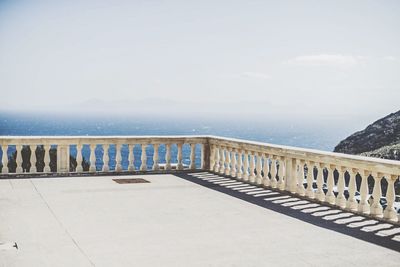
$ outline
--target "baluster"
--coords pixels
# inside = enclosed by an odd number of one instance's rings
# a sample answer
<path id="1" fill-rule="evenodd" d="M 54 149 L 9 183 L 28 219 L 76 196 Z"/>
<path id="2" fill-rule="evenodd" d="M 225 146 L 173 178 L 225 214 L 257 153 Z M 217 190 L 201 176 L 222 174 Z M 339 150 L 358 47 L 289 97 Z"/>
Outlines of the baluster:
<path id="1" fill-rule="evenodd" d="M 196 144 L 190 144 L 190 164 L 189 168 L 193 170 L 194 169 L 196 169 L 195 160 L 195 148 Z"/>
<path id="2" fill-rule="evenodd" d="M 368 197 L 369 193 L 368 186 L 368 178 L 370 174 L 370 172 L 366 171 L 364 171 L 362 175 L 361 174 L 361 172 L 359 173 L 361 175 L 362 180 L 361 179 L 360 196 L 360 201 L 358 209 L 358 211 L 363 213 L 368 214 L 370 213 L 370 207 L 368 203 Z"/>
<path id="3" fill-rule="evenodd" d="M 154 151 L 153 158 L 153 164 L 152 169 L 155 170 L 159 170 L 159 157 L 158 152 L 159 144 L 153 144 Z"/>
<path id="4" fill-rule="evenodd" d="M 384 218 L 385 218 L 391 221 L 397 222 L 398 220 L 397 213 L 394 207 L 395 197 L 395 191 L 394 184 L 398 177 L 394 175 L 385 174 L 384 176 L 388 184 L 386 193 L 387 205 L 384 212 Z"/>
<path id="5" fill-rule="evenodd" d="M 141 154 L 141 163 L 140 170 L 143 171 L 147 171 L 147 158 L 146 149 L 147 145 L 145 144 L 141 144 L 142 151 Z"/>
<path id="6" fill-rule="evenodd" d="M 165 156 L 166 166 L 166 170 L 171 170 L 171 144 L 166 144 L 166 152 Z"/>
<path id="7" fill-rule="evenodd" d="M 277 178 L 276 180 L 277 171 L 276 160 L 276 156 L 272 156 L 271 159 L 271 177 L 270 186 L 273 188 L 277 188 Z"/>
<path id="8" fill-rule="evenodd" d="M 356 199 L 355 200 L 356 186 L 356 177 L 358 170 L 356 169 L 350 169 L 348 172 L 350 177 L 349 178 L 349 184 L 348 188 L 349 196 L 347 202 L 346 208 L 352 211 L 357 211 L 357 207 L 358 203 Z"/>
<path id="9" fill-rule="evenodd" d="M 8 149 L 8 145 L 4 145 L 0 146 L 2 147 L 2 173 L 7 173 L 9 172 L 8 163 L 8 155 L 7 153 Z"/>
<path id="10" fill-rule="evenodd" d="M 248 151 L 244 151 L 244 155 L 243 172 L 243 180 L 245 181 L 249 181 L 249 172 L 248 168 L 249 164 L 249 158 Z"/>
<path id="11" fill-rule="evenodd" d="M 224 147 L 221 146 L 219 150 L 220 152 L 220 157 L 219 172 L 220 174 L 224 174 L 225 168 L 225 160 Z"/>
<path id="12" fill-rule="evenodd" d="M 314 162 L 310 161 L 308 161 L 307 164 L 307 183 L 306 196 L 313 199 L 315 197 L 314 194 L 313 188 L 314 178 Z"/>
<path id="13" fill-rule="evenodd" d="M 263 171 L 263 185 L 266 186 L 270 186 L 270 180 L 269 175 L 268 177 L 270 171 L 269 162 L 268 154 L 264 154 L 264 158 Z"/>
<path id="14" fill-rule="evenodd" d="M 215 145 L 212 144 L 210 147 L 210 160 L 209 171 L 213 171 L 215 168 L 215 155 L 216 149 Z M 203 154 L 204 152 L 204 144 L 202 148 L 202 152 Z M 202 169 L 204 169 L 203 163 L 202 165 Z M 202 159 L 204 156 L 202 153 Z"/>
<path id="15" fill-rule="evenodd" d="M 215 156 L 214 161 L 215 159 L 214 169 L 213 169 L 215 173 L 218 173 L 220 168 L 220 148 L 217 146 L 215 146 L 215 150 L 214 155 Z"/>
<path id="16" fill-rule="evenodd" d="M 104 146 L 103 144 L 103 164 L 102 171 L 105 172 L 109 172 L 109 144 L 105 144 Z"/>
<path id="17" fill-rule="evenodd" d="M 253 184 L 255 183 L 255 155 L 254 157 L 255 152 L 250 152 L 250 164 L 249 168 L 250 166 L 249 175 L 249 182 Z"/>
<path id="18" fill-rule="evenodd" d="M 298 166 L 298 160 L 294 158 L 289 159 L 289 160 L 291 167 L 289 171 L 288 171 L 290 174 L 290 192 L 293 193 L 297 193 L 298 189 L 298 185 L 297 185 L 299 173 Z"/>
<path id="19" fill-rule="evenodd" d="M 324 178 L 323 167 L 323 163 L 322 165 L 321 163 L 316 165 L 317 167 L 317 172 L 318 170 L 317 177 L 317 191 L 315 195 L 316 199 L 320 201 L 325 201 L 325 194 L 323 190 Z"/>
<path id="20" fill-rule="evenodd" d="M 262 185 L 262 178 L 263 180 L 262 173 L 262 162 L 261 155 L 263 155 L 259 152 L 257 153 L 256 168 L 256 184 L 258 185 Z"/>
<path id="21" fill-rule="evenodd" d="M 231 154 L 232 148 L 227 148 L 226 151 L 226 162 L 225 175 L 230 175 L 231 169 Z"/>
<path id="22" fill-rule="evenodd" d="M 337 169 L 338 175 L 338 181 L 337 186 L 338 190 L 338 194 L 336 198 L 336 205 L 342 208 L 345 208 L 346 206 L 346 199 L 344 195 L 345 185 L 345 177 L 346 168 L 342 167 L 343 168 L 338 167 Z"/>
<path id="23" fill-rule="evenodd" d="M 282 157 L 280 157 L 279 164 L 278 175 L 279 179 L 278 184 L 278 189 L 281 190 L 285 190 L 285 159 L 282 155 Z"/>
<path id="24" fill-rule="evenodd" d="M 234 178 L 237 176 L 236 161 L 236 155 L 237 149 L 232 149 L 231 152 L 231 162 L 232 168 L 231 166 L 231 171 L 230 175 Z"/>
<path id="25" fill-rule="evenodd" d="M 121 172 L 123 170 L 122 167 L 122 159 L 121 144 L 117 144 L 115 145 L 116 153 L 115 151 L 116 155 L 115 161 L 116 159 L 116 164 L 115 171 L 117 172 Z"/>
<path id="26" fill-rule="evenodd" d="M 82 149 L 83 145 L 82 144 L 78 144 L 76 145 L 77 153 L 76 160 L 77 164 L 76 168 L 76 172 L 82 172 L 83 170 L 82 162 L 83 164 Z"/>
<path id="27" fill-rule="evenodd" d="M 32 173 L 36 173 L 37 171 L 36 163 L 37 161 L 36 154 L 36 150 L 37 146 L 35 145 L 31 145 L 33 146 L 30 146 L 31 153 L 30 158 L 30 164 L 31 164 L 29 172 Z"/>
<path id="28" fill-rule="evenodd" d="M 383 209 L 381 203 L 380 205 L 381 196 L 382 198 L 381 183 L 382 175 L 379 173 L 375 172 L 372 174 L 374 179 L 373 198 L 373 202 L 370 209 L 370 213 L 376 217 L 383 217 Z"/>
<path id="29" fill-rule="evenodd" d="M 182 155 L 182 148 L 183 144 L 182 143 L 178 143 L 177 145 L 178 149 L 177 156 L 177 170 L 183 170 Z"/>
<path id="30" fill-rule="evenodd" d="M 90 163 L 89 172 L 96 172 L 96 158 L 95 154 L 96 144 L 90 144 L 90 158 L 89 156 L 90 160 Z"/>
<path id="31" fill-rule="evenodd" d="M 243 162 L 242 156 L 243 158 L 243 150 L 237 150 L 238 154 L 237 167 L 237 176 L 238 180 L 242 180 L 243 178 L 243 172 L 242 168 Z"/>
<path id="32" fill-rule="evenodd" d="M 51 145 L 44 145 L 44 172 L 47 173 L 51 171 L 50 164 L 50 153 Z"/>
<path id="33" fill-rule="evenodd" d="M 22 162 L 22 145 L 16 145 L 16 173 L 23 173 Z"/>
<path id="34" fill-rule="evenodd" d="M 328 171 L 327 186 L 327 191 L 325 199 L 325 201 L 331 204 L 335 204 L 335 196 L 333 191 L 334 185 L 334 173 L 335 165 L 328 165 L 327 167 Z"/>
<path id="35" fill-rule="evenodd" d="M 305 177 L 304 168 L 304 160 L 297 160 L 297 168 L 298 166 L 297 173 L 297 179 L 298 177 L 297 184 L 297 188 L 296 193 L 302 196 L 306 195 L 305 194 L 304 181 Z"/>
<path id="36" fill-rule="evenodd" d="M 135 145 L 134 144 L 130 145 L 128 143 L 127 147 L 128 145 L 128 163 L 129 161 L 128 166 L 128 171 L 135 171 L 134 160 L 134 149 Z"/>

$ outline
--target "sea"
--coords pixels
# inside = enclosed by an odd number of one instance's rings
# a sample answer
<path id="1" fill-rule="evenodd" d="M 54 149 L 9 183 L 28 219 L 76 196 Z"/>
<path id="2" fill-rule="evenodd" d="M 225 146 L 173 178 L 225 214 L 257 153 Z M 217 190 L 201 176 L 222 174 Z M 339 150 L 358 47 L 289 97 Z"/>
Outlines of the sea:
<path id="1" fill-rule="evenodd" d="M 63 115 L 51 115 L 44 113 L 19 113 L 1 112 L 0 117 L 0 135 L 7 136 L 58 136 L 62 135 L 77 136 L 143 135 L 214 135 L 284 145 L 330 151 L 344 138 L 354 130 L 350 127 L 338 127 L 325 122 L 310 122 L 306 120 L 282 120 L 278 118 L 258 117 L 251 117 L 238 119 L 234 116 L 217 116 L 213 117 L 191 116 L 158 116 L 154 115 L 144 116 L 123 116 L 109 115 L 94 116 L 85 114 Z M 101 147 L 96 150 L 96 168 L 101 170 L 103 151 Z M 123 167 L 127 169 L 128 146 L 122 146 Z M 115 167 L 115 147 L 111 146 L 109 152 L 111 169 Z M 140 148 L 135 146 L 134 150 L 136 167 L 140 166 Z M 188 164 L 190 149 L 187 144 L 183 149 L 184 163 Z M 83 157 L 88 159 L 90 154 L 88 145 L 83 147 Z M 152 165 L 152 148 L 148 147 L 148 166 Z M 165 152 L 165 147 L 160 146 L 160 159 L 162 163 Z M 200 164 L 199 156 L 200 150 L 196 147 L 196 165 Z M 176 147 L 172 147 L 172 163 L 176 155 Z M 71 155 L 76 157 L 76 147 L 71 146 Z M 12 145 L 7 152 L 9 156 L 16 150 Z"/>

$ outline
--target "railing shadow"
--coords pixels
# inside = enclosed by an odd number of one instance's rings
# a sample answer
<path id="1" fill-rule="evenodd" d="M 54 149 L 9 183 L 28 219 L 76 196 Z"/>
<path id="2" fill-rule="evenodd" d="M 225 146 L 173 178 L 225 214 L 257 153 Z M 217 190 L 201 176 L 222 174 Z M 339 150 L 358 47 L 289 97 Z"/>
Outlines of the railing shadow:
<path id="1" fill-rule="evenodd" d="M 374 244 L 396 251 L 400 252 L 400 226 L 386 222 L 381 221 L 365 216 L 338 209 L 333 207 L 303 199 L 278 190 L 264 188 L 238 181 L 232 178 L 223 175 L 204 172 L 198 172 L 194 173 L 177 173 L 176 176 L 189 181 L 259 206 L 300 220 L 311 224 L 359 239 Z"/>

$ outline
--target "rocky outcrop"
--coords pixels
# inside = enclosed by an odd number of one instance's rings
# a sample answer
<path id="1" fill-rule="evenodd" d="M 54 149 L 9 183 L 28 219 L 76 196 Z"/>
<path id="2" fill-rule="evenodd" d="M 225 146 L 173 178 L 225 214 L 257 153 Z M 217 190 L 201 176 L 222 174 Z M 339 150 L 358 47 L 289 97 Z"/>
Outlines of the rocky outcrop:
<path id="1" fill-rule="evenodd" d="M 397 111 L 373 123 L 363 130 L 355 133 L 339 143 L 333 151 L 350 154 L 356 154 L 389 159 L 400 160 L 400 111 Z"/>

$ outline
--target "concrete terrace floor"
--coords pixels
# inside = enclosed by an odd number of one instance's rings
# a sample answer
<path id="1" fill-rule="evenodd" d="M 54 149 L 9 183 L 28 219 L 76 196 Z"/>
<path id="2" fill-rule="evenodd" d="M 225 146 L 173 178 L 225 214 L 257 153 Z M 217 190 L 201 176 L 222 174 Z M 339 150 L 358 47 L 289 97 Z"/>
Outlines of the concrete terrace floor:
<path id="1" fill-rule="evenodd" d="M 0 246 L 0 266 L 169 266 L 371 266 L 399 266 L 400 256 L 398 244 L 400 240 L 400 227 L 371 220 L 268 190 L 249 186 L 227 178 L 205 173 L 179 174 L 50 178 L 20 179 L 0 179 L 0 242 L 11 242 Z M 151 182 L 140 184 L 116 184 L 112 178 L 143 178 Z M 18 245 L 18 250 L 11 246 L 15 241 Z"/>

